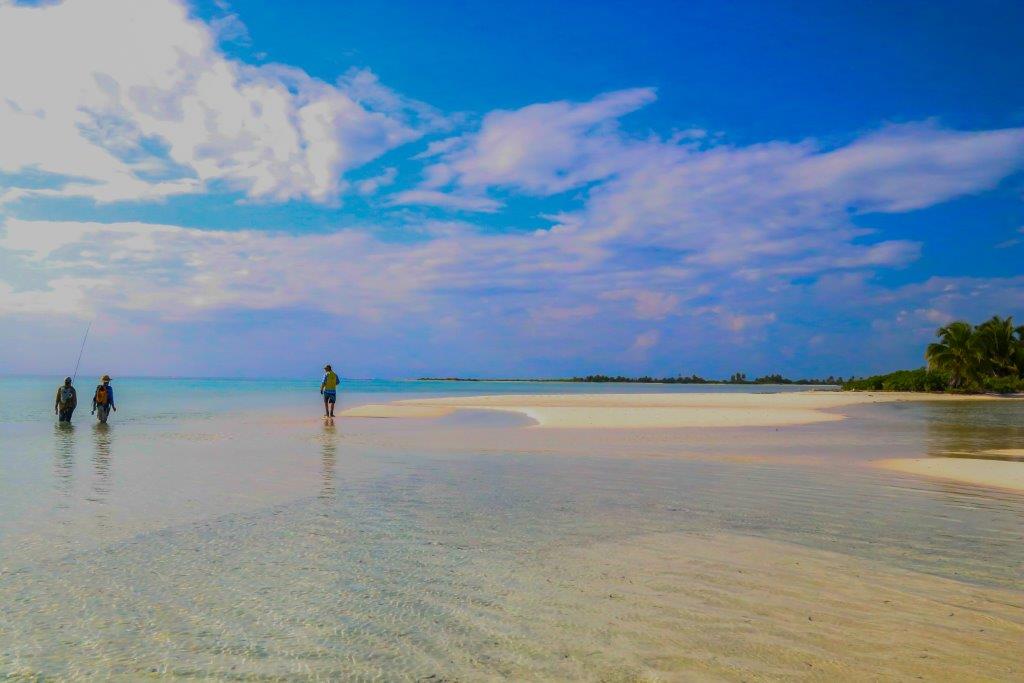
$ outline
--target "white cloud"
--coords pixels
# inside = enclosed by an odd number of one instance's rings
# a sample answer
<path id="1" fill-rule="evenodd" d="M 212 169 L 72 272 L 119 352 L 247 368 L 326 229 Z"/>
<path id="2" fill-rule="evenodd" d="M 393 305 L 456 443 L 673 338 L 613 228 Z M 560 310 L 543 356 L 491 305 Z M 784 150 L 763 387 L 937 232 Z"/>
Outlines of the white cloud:
<path id="1" fill-rule="evenodd" d="M 616 137 L 617 119 L 653 101 L 655 92 L 647 87 L 608 93 L 586 103 L 556 102 L 531 105 L 515 111 L 494 111 L 485 116 L 478 132 L 435 144 L 428 151 L 429 155 L 443 152 L 443 158 L 427 171 L 428 185 L 438 187 L 454 182 L 461 187 L 482 189 L 493 186 L 512 187 L 531 194 L 546 195 L 557 193 L 603 178 L 617 171 L 618 142 Z"/>
<path id="2" fill-rule="evenodd" d="M 629 300 L 633 302 L 633 314 L 637 319 L 660 320 L 676 311 L 681 301 L 681 296 L 677 294 L 639 289 L 627 289 L 605 293 L 604 298 L 608 300 Z"/>
<path id="3" fill-rule="evenodd" d="M 456 210 L 492 213 L 502 208 L 502 203 L 493 199 L 486 197 L 424 189 L 414 189 L 396 193 L 389 198 L 389 203 L 396 206 L 407 205 L 417 205 L 434 206 Z"/>
<path id="4" fill-rule="evenodd" d="M 639 334 L 635 337 L 629 351 L 636 353 L 642 353 L 647 351 L 654 347 L 659 343 L 661 336 L 659 330 L 649 330 Z"/>
<path id="5" fill-rule="evenodd" d="M 392 185 L 397 177 L 397 169 L 394 167 L 390 167 L 377 175 L 358 182 L 357 187 L 358 192 L 363 195 L 371 195 L 377 192 L 380 188 Z"/>
<path id="6" fill-rule="evenodd" d="M 345 187 L 343 173 L 413 139 L 437 119 L 429 108 L 391 93 L 366 71 L 350 72 L 335 86 L 313 78 L 298 69 L 273 64 L 254 66 L 227 58 L 217 47 L 216 29 L 188 16 L 185 6 L 172 0 L 68 0 L 62 4 L 39 6 L 0 5 L 0 63 L 18 67 L 0 69 L 0 172 L 53 174 L 55 187 L 21 191 L 35 194 L 90 197 L 100 201 L 148 199 L 201 191 L 216 180 L 255 199 L 281 200 L 302 198 L 331 203 Z"/>

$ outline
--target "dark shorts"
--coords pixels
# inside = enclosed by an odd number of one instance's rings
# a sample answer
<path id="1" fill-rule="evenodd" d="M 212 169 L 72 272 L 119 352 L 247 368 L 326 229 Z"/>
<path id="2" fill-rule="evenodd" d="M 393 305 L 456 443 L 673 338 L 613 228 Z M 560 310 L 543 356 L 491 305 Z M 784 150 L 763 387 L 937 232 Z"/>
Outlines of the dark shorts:
<path id="1" fill-rule="evenodd" d="M 336 390 L 324 390 L 323 394 L 325 402 L 336 403 Z"/>

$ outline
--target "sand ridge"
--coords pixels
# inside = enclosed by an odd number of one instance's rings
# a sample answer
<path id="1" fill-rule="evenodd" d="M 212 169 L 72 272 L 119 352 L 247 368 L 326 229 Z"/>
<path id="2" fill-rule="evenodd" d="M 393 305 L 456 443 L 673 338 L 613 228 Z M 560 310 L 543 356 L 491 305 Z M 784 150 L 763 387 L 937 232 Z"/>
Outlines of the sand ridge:
<path id="1" fill-rule="evenodd" d="M 979 458 L 951 457 L 928 457 L 926 458 L 908 458 L 890 459 L 875 461 L 873 465 L 881 468 L 919 476 L 987 487 L 994 487 L 1024 493 L 1024 462 Z"/>
<path id="2" fill-rule="evenodd" d="M 535 421 L 540 428 L 589 429 L 647 429 L 693 427 L 758 427 L 800 425 L 841 420 L 846 416 L 840 413 L 827 411 L 853 405 L 910 401 L 1003 400 L 995 397 L 979 396 L 967 397 L 933 394 L 815 391 L 771 393 L 663 393 L 651 394 L 603 393 L 536 395 L 495 395 L 398 400 L 392 403 L 360 406 L 341 412 L 342 417 L 439 417 L 458 409 L 501 410 L 521 413 Z"/>

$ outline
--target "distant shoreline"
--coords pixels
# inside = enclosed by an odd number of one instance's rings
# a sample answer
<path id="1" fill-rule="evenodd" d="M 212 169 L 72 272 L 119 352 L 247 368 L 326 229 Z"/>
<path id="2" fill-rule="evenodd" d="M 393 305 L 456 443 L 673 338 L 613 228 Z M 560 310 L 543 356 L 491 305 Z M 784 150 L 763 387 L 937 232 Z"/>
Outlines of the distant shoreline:
<path id="1" fill-rule="evenodd" d="M 641 384 L 680 385 L 759 386 L 786 386 L 790 385 L 807 386 L 820 386 L 841 387 L 843 383 L 841 379 L 802 379 L 792 380 L 778 376 L 738 381 L 686 377 L 676 378 L 617 377 L 596 376 L 590 377 L 556 378 L 475 378 L 453 377 L 419 377 L 413 381 L 452 382 L 505 382 L 605 384 Z"/>

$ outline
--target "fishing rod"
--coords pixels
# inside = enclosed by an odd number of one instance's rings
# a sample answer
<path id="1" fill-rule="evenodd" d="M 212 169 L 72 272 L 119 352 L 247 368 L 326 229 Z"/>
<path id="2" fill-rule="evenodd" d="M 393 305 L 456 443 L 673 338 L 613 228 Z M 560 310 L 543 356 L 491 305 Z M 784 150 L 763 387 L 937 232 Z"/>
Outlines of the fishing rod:
<path id="1" fill-rule="evenodd" d="M 89 334 L 91 327 L 91 321 L 90 321 L 83 337 L 83 341 L 81 346 L 79 355 L 76 364 L 73 376 L 72 384 L 77 377 L 77 374 L 84 350 L 87 338 Z"/>

